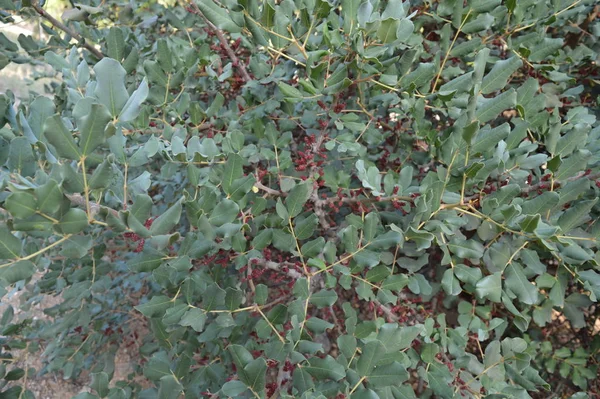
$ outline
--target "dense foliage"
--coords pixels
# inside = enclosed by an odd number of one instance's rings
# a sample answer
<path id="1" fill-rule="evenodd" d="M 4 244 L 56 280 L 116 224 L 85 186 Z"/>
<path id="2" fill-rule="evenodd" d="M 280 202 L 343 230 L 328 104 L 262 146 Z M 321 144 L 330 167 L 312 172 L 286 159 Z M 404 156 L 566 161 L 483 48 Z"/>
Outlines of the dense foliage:
<path id="1" fill-rule="evenodd" d="M 23 312 L 50 296 L 60 297 L 60 304 L 45 309 L 47 319 L 17 318 L 11 306 L 0 319 L 0 398 L 28 398 L 27 381 L 37 370 L 16 367 L 14 351 L 43 351 L 45 373 L 58 373 L 66 379 L 89 376 L 92 392 L 77 395 L 81 398 L 273 397 L 338 398 L 492 397 L 497 398 L 596 395 L 600 340 L 595 322 L 600 291 L 599 223 L 600 127 L 596 120 L 600 24 L 594 0 L 452 0 L 403 2 L 396 0 L 199 0 L 195 2 L 83 0 L 59 19 L 52 17 L 35 1 L 0 0 L 3 22 L 44 21 L 40 37 L 1 35 L 0 67 L 13 62 L 51 65 L 53 71 L 45 92 L 17 100 L 10 92 L 0 95 L 0 153 L 1 177 L 0 278 L 1 296 L 22 291 Z M 127 381 L 114 381 L 114 351 L 124 344 L 139 351 L 136 371 Z"/>

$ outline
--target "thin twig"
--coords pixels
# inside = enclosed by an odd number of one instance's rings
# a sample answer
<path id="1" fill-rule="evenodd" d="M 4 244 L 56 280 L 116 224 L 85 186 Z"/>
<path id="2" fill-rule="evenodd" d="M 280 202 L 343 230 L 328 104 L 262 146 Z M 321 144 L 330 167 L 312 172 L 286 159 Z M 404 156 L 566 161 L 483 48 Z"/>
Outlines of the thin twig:
<path id="1" fill-rule="evenodd" d="M 42 17 L 52 24 L 55 27 L 60 29 L 79 42 L 82 46 L 90 51 L 96 58 L 100 59 L 104 58 L 104 54 L 86 41 L 80 34 L 72 30 L 61 22 L 59 21 L 51 15 L 38 4 L 34 3 L 33 2 L 32 6 L 35 11 Z"/>
<path id="2" fill-rule="evenodd" d="M 232 62 L 233 66 L 235 66 L 241 75 L 245 82 L 251 81 L 252 79 L 249 74 L 244 64 L 237 56 L 229 44 L 225 35 L 221 29 L 220 29 L 207 19 L 197 5 L 192 0 L 190 3 L 192 7 L 195 14 L 200 15 L 204 19 L 207 24 L 216 34 L 222 46 L 225 50 L 230 58 Z"/>
<path id="3" fill-rule="evenodd" d="M 271 195 L 277 196 L 282 197 L 280 196 L 285 196 L 285 193 L 283 193 L 277 190 L 271 188 L 264 185 L 257 179 L 256 183 L 253 185 L 257 188 Z"/>

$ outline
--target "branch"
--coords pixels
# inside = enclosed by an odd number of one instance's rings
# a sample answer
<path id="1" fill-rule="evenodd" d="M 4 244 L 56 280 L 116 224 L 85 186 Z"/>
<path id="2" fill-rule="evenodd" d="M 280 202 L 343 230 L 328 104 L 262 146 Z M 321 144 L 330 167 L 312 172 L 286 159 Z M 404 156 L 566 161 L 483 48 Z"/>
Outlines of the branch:
<path id="1" fill-rule="evenodd" d="M 279 263 L 271 261 L 267 261 L 263 259 L 257 259 L 258 261 L 257 265 L 265 267 L 272 270 L 283 272 L 282 267 L 287 265 L 288 269 L 286 274 L 290 277 L 296 280 L 304 276 L 303 274 L 297 271 L 293 268 L 294 264 L 290 262 L 285 262 Z"/>
<path id="2" fill-rule="evenodd" d="M 230 58 L 233 64 L 241 75 L 245 82 L 251 81 L 252 79 L 246 69 L 245 65 L 239 59 L 231 47 L 230 47 L 226 37 L 222 30 L 220 29 L 207 19 L 197 5 L 191 0 L 190 3 L 193 8 L 193 13 L 200 15 L 204 19 L 207 24 L 216 34 L 222 46 L 225 50 Z"/>
<path id="3" fill-rule="evenodd" d="M 255 187 L 267 193 L 272 195 L 282 197 L 280 196 L 285 196 L 285 194 L 279 191 L 266 186 L 261 183 L 257 177 L 257 180 L 255 184 Z"/>
<path id="4" fill-rule="evenodd" d="M 407 196 L 387 196 L 383 197 L 360 198 L 356 197 L 352 198 L 348 197 L 341 198 L 334 197 L 330 197 L 326 199 L 321 199 L 316 202 L 321 206 L 330 203 L 337 203 L 341 201 L 344 204 L 349 204 L 358 203 L 369 204 L 379 202 L 404 201 L 409 202 L 413 202 L 414 198 Z"/>
<path id="5" fill-rule="evenodd" d="M 388 307 L 377 300 L 372 301 L 384 312 L 389 319 L 395 322 L 399 321 L 398 315 L 397 317 L 392 310 Z"/>
<path id="6" fill-rule="evenodd" d="M 72 30 L 51 15 L 38 4 L 35 3 L 31 5 L 37 13 L 42 17 L 48 21 L 55 27 L 59 28 L 70 36 L 78 41 L 82 46 L 90 51 L 96 58 L 101 59 L 105 57 L 100 51 L 90 44 L 78 33 Z"/>
<path id="7" fill-rule="evenodd" d="M 314 211 L 319 220 L 321 227 L 326 231 L 330 230 L 331 226 L 327 219 L 327 214 L 324 210 L 324 204 L 319 201 L 318 192 L 318 187 L 316 187 L 311 194 L 310 198 L 314 205 Z M 315 141 L 312 146 L 312 153 L 317 154 L 326 137 L 324 129 Z M 311 175 L 314 177 L 318 172 L 318 168 L 315 164 L 311 169 Z"/>
<path id="8" fill-rule="evenodd" d="M 92 216 L 97 214 L 101 209 L 104 209 L 111 213 L 116 217 L 118 217 L 118 211 L 108 207 L 99 204 L 94 202 L 89 202 L 90 212 Z M 66 194 L 67 198 L 71 201 L 72 204 L 85 208 L 86 208 L 86 201 L 85 197 L 80 194 Z"/>

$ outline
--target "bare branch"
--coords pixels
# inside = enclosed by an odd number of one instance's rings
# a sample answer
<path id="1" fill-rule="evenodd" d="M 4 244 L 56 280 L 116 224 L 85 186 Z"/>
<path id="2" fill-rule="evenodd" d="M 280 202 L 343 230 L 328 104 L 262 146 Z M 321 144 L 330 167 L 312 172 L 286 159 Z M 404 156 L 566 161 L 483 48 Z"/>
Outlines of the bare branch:
<path id="1" fill-rule="evenodd" d="M 89 202 L 90 210 L 92 215 L 95 215 L 100 212 L 101 209 L 104 209 L 118 218 L 118 211 L 108 207 L 106 207 L 94 202 Z M 85 197 L 80 194 L 66 194 L 67 198 L 71 201 L 72 204 L 85 208 L 86 206 L 86 202 Z"/>
<path id="2" fill-rule="evenodd" d="M 239 72 L 245 82 L 251 81 L 252 79 L 249 74 L 244 64 L 237 56 L 229 44 L 225 35 L 221 29 L 220 29 L 207 19 L 202 12 L 198 7 L 192 0 L 190 3 L 192 7 L 195 14 L 200 15 L 204 19 L 207 24 L 216 34 L 222 46 L 227 53 L 233 64 Z"/>
<path id="3" fill-rule="evenodd" d="M 87 42 L 80 34 L 72 30 L 61 22 L 59 21 L 51 15 L 38 4 L 35 3 L 31 5 L 37 13 L 42 17 L 48 21 L 55 27 L 60 29 L 76 40 L 85 48 L 91 52 L 96 58 L 100 59 L 104 58 L 104 54 L 97 49 L 92 45 Z"/>

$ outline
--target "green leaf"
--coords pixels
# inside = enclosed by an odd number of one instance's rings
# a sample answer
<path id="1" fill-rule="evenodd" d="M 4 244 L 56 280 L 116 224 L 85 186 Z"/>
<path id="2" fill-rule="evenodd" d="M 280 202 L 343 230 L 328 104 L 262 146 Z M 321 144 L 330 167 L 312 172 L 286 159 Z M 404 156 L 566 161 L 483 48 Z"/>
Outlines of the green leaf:
<path id="1" fill-rule="evenodd" d="M 590 211 L 594 207 L 598 200 L 598 197 L 593 200 L 581 201 L 576 204 L 563 213 L 558 220 L 558 224 L 563 232 L 563 233 L 567 233 L 577 227 L 581 225 L 589 216 Z"/>
<path id="2" fill-rule="evenodd" d="M 258 284 L 256 287 L 255 296 L 255 302 L 259 305 L 264 305 L 266 302 L 268 295 L 268 288 L 266 285 L 262 284 Z"/>
<path id="3" fill-rule="evenodd" d="M 152 222 L 150 229 L 151 235 L 161 235 L 169 233 L 179 222 L 181 215 L 182 208 L 181 201 L 179 201 L 170 207 L 165 212 Z"/>
<path id="4" fill-rule="evenodd" d="M 399 386 L 409 378 L 409 374 L 404 366 L 398 362 L 395 361 L 386 365 L 378 366 L 369 374 L 367 380 L 370 386 L 376 388 L 380 388 L 392 386 Z"/>
<path id="5" fill-rule="evenodd" d="M 591 155 L 589 151 L 585 150 L 579 150 L 564 160 L 558 169 L 555 175 L 555 180 L 561 180 L 565 179 L 574 175 L 578 172 L 584 170 Z"/>
<path id="6" fill-rule="evenodd" d="M 217 226 L 221 226 L 224 224 L 233 222 L 237 218 L 239 211 L 239 207 L 236 202 L 228 199 L 222 199 L 213 210 L 208 220 L 212 225 Z"/>
<path id="7" fill-rule="evenodd" d="M 35 197 L 31 194 L 27 192 L 16 192 L 10 194 L 6 199 L 4 204 L 4 208 L 15 218 L 26 218 L 35 214 L 37 207 L 37 201 Z"/>
<path id="8" fill-rule="evenodd" d="M 514 56 L 508 59 L 497 61 L 490 72 L 483 78 L 481 88 L 482 94 L 489 94 L 505 87 L 510 76 L 522 66 L 522 62 L 520 58 L 516 56 Z"/>
<path id="9" fill-rule="evenodd" d="M 315 305 L 319 308 L 328 307 L 333 305 L 337 301 L 338 297 L 335 291 L 331 290 L 322 290 L 312 294 L 309 299 L 311 303 Z"/>
<path id="10" fill-rule="evenodd" d="M 303 368 L 298 367 L 293 371 L 292 382 L 293 380 L 293 385 L 299 392 L 301 394 L 309 390 L 314 388 L 314 383 L 312 378 L 310 374 Z"/>
<path id="11" fill-rule="evenodd" d="M 59 156 L 67 159 L 76 160 L 80 158 L 81 154 L 79 149 L 76 145 L 71 133 L 64 124 L 60 115 L 55 115 L 46 119 L 44 126 L 44 136 L 48 141 L 56 150 Z"/>
<path id="12" fill-rule="evenodd" d="M 129 95 L 125 86 L 125 80 L 126 72 L 119 62 L 113 59 L 105 57 L 93 67 L 96 77 L 97 85 L 96 83 L 95 94 L 98 99 L 108 110 L 111 115 L 116 118 L 120 113 L 129 99 Z"/>
<path id="13" fill-rule="evenodd" d="M 377 228 L 380 223 L 379 215 L 375 212 L 371 212 L 365 216 L 364 222 L 363 233 L 363 237 L 367 242 L 371 242 L 374 238 L 377 230 Z"/>
<path id="14" fill-rule="evenodd" d="M 436 70 L 436 66 L 432 63 L 420 63 L 416 69 L 405 76 L 401 81 L 401 85 L 405 88 L 409 88 L 412 83 L 418 88 L 423 85 L 431 81 L 431 79 L 435 76 Z"/>
<path id="15" fill-rule="evenodd" d="M 374 250 L 381 249 L 387 249 L 402 244 L 404 240 L 403 234 L 399 231 L 389 231 L 385 233 L 375 237 L 370 243 L 369 248 Z"/>
<path id="16" fill-rule="evenodd" d="M 338 381 L 345 377 L 345 368 L 340 364 L 331 356 L 327 355 L 326 357 L 322 359 L 313 357 L 309 361 L 309 365 L 303 367 L 309 374 L 320 380 L 327 379 Z"/>
<path id="17" fill-rule="evenodd" d="M 76 259 L 84 257 L 88 253 L 92 246 L 93 240 L 91 236 L 83 236 L 79 235 L 69 237 L 64 243 L 60 252 L 60 255 L 70 258 Z"/>
<path id="18" fill-rule="evenodd" d="M 501 299 L 502 287 L 502 281 L 500 271 L 495 273 L 487 276 L 480 280 L 476 285 L 476 293 L 479 298 L 487 298 L 493 302 L 499 303 Z"/>
<path id="19" fill-rule="evenodd" d="M 460 258 L 479 259 L 483 257 L 484 248 L 482 244 L 478 241 L 472 240 L 463 240 L 458 238 L 452 240 L 448 245 L 449 249 Z"/>
<path id="20" fill-rule="evenodd" d="M 58 225 L 57 225 L 64 234 L 74 234 L 80 232 L 88 226 L 88 218 L 86 212 L 80 209 L 76 208 L 70 208 L 67 212 L 60 220 Z"/>
<path id="21" fill-rule="evenodd" d="M 265 248 L 269 245 L 270 245 L 272 241 L 273 231 L 272 229 L 266 229 L 257 234 L 252 241 L 252 245 L 255 249 L 260 250 L 264 249 Z"/>
<path id="22" fill-rule="evenodd" d="M 278 85 L 279 89 L 283 94 L 286 98 L 298 99 L 303 98 L 303 94 L 299 90 L 292 86 L 283 82 L 278 82 Z"/>
<path id="23" fill-rule="evenodd" d="M 309 198 L 312 191 L 312 185 L 308 183 L 303 183 L 295 186 L 289 193 L 285 200 L 285 204 L 289 214 L 292 219 L 302 212 L 303 207 Z"/>
<path id="24" fill-rule="evenodd" d="M 136 119 L 140 112 L 141 106 L 148 97 L 149 91 L 148 83 L 146 78 L 144 78 L 138 88 L 134 91 L 125 104 L 119 114 L 118 119 L 121 122 L 130 122 Z"/>
<path id="25" fill-rule="evenodd" d="M 559 203 L 560 195 L 555 192 L 547 191 L 540 195 L 539 195 L 532 199 L 525 201 L 521 206 L 522 210 L 522 214 L 529 215 L 542 214 L 551 209 Z"/>
<path id="26" fill-rule="evenodd" d="M 48 182 L 42 186 L 35 188 L 35 195 L 38 200 L 38 207 L 41 212 L 52 214 L 56 212 L 60 207 L 63 198 L 63 194 L 58 184 L 55 180 L 48 180 Z"/>
<path id="27" fill-rule="evenodd" d="M 106 39 L 107 48 L 109 57 L 114 59 L 118 61 L 122 60 L 124 56 L 125 45 L 125 41 L 124 37 L 123 32 L 119 27 L 114 26 L 110 28 L 110 29 Z"/>
<path id="28" fill-rule="evenodd" d="M 314 213 L 299 221 L 296 218 L 296 223 L 295 230 L 296 238 L 300 240 L 304 240 L 310 238 L 314 233 L 316 227 L 318 223 L 318 218 Z"/>
<path id="29" fill-rule="evenodd" d="M 225 164 L 224 170 L 224 174 L 222 182 L 223 191 L 231 196 L 231 189 L 234 181 L 239 178 L 243 176 L 243 161 L 242 157 L 237 154 L 230 154 Z"/>
<path id="30" fill-rule="evenodd" d="M 537 44 L 531 48 L 531 52 L 528 57 L 530 61 L 535 62 L 542 61 L 563 47 L 563 38 L 544 38 L 542 42 Z"/>
<path id="31" fill-rule="evenodd" d="M 247 349 L 240 345 L 234 344 L 228 347 L 229 352 L 232 357 L 234 362 L 238 368 L 242 369 L 252 361 L 253 361 L 253 357 L 251 353 Z"/>
<path id="32" fill-rule="evenodd" d="M 403 350 L 411 346 L 415 338 L 417 338 L 422 331 L 421 327 L 415 326 L 407 327 L 389 323 L 383 325 L 379 330 L 377 338 L 384 346 L 387 353 L 390 353 Z"/>
<path id="33" fill-rule="evenodd" d="M 134 307 L 137 310 L 145 316 L 149 318 L 158 317 L 162 317 L 167 309 L 173 306 L 173 302 L 171 298 L 163 295 L 153 296 L 148 302 Z"/>
<path id="34" fill-rule="evenodd" d="M 27 280 L 33 276 L 36 271 L 36 266 L 32 262 L 27 260 L 23 260 L 15 263 L 6 267 L 0 268 L 0 280 L 4 281 L 8 284 L 13 284 L 19 281 Z"/>
<path id="35" fill-rule="evenodd" d="M 408 277 L 403 274 L 398 274 L 387 277 L 380 288 L 395 291 L 400 291 L 408 285 L 409 281 Z"/>
<path id="36" fill-rule="evenodd" d="M 11 234 L 9 230 L 4 226 L 0 226 L 0 259 L 14 259 L 20 257 L 22 250 L 22 243 L 18 238 Z"/>
<path id="37" fill-rule="evenodd" d="M 436 393 L 440 398 L 448 399 L 453 397 L 453 392 L 452 388 L 450 384 L 453 378 L 448 369 L 445 365 L 436 363 L 434 362 L 429 365 L 429 369 L 427 373 L 427 377 L 429 385 L 435 394 Z"/>
<path id="38" fill-rule="evenodd" d="M 506 277 L 505 283 L 509 289 L 515 293 L 520 301 L 526 304 L 533 305 L 537 303 L 538 297 L 538 289 L 530 282 L 529 282 L 523 271 L 523 269 L 517 262 L 513 262 L 505 269 Z"/>
<path id="39" fill-rule="evenodd" d="M 478 104 L 476 111 L 475 116 L 481 123 L 485 123 L 493 119 L 503 111 L 507 109 L 513 108 L 516 106 L 517 92 L 512 88 L 490 99 L 481 98 Z"/>
<path id="40" fill-rule="evenodd" d="M 92 104 L 89 115 L 83 118 L 83 124 L 80 129 L 80 136 L 81 138 L 79 144 L 81 155 L 85 157 L 89 155 L 100 145 L 105 141 L 105 136 L 104 132 L 107 124 L 111 120 L 111 116 L 106 107 L 100 104 Z"/>
<path id="41" fill-rule="evenodd" d="M 301 248 L 301 252 L 304 257 L 308 258 L 316 256 L 321 252 L 325 245 L 325 239 L 322 237 L 317 237 L 319 238 L 306 242 Z"/>
<path id="42" fill-rule="evenodd" d="M 410 226 L 405 233 L 405 237 L 407 241 L 414 241 L 417 245 L 417 249 L 421 250 L 430 248 L 432 242 L 434 237 L 434 235 L 426 231 L 417 230 Z"/>
<path id="43" fill-rule="evenodd" d="M 259 358 L 252 361 L 245 366 L 243 372 L 240 376 L 240 380 L 246 384 L 250 388 L 255 392 L 261 392 L 265 389 L 266 379 L 267 364 L 264 358 Z"/>
<path id="44" fill-rule="evenodd" d="M 104 372 L 92 373 L 91 376 L 92 379 L 90 387 L 95 390 L 98 395 L 102 398 L 107 396 L 109 392 L 109 377 L 107 373 Z"/>
<path id="45" fill-rule="evenodd" d="M 237 33 L 241 32 L 241 28 L 233 21 L 229 15 L 226 10 L 220 7 L 213 2 L 213 0 L 194 0 L 195 3 L 201 11 L 206 18 L 213 24 L 217 27 L 231 33 Z"/>
<path id="46" fill-rule="evenodd" d="M 158 392 L 157 399 L 169 399 L 178 398 L 183 390 L 183 388 L 179 382 L 174 375 L 166 375 L 162 377 L 161 376 L 160 380 Z"/>
<path id="47" fill-rule="evenodd" d="M 223 394 L 228 396 L 229 397 L 237 397 L 243 393 L 247 390 L 247 388 L 245 384 L 238 380 L 234 380 L 226 382 L 223 386 L 222 385 L 221 391 Z"/>
<path id="48" fill-rule="evenodd" d="M 380 341 L 370 341 L 365 345 L 359 358 L 356 366 L 356 370 L 359 375 L 364 377 L 369 375 L 374 370 L 377 363 L 380 359 L 385 353 L 385 348 Z"/>
<path id="49" fill-rule="evenodd" d="M 454 269 L 454 273 L 457 278 L 461 281 L 469 284 L 474 285 L 482 278 L 482 273 L 480 268 L 476 267 L 469 267 L 463 264 L 457 264 Z"/>
<path id="50" fill-rule="evenodd" d="M 519 225 L 524 232 L 530 233 L 534 232 L 537 228 L 540 222 L 541 218 L 540 214 L 535 214 L 537 215 L 529 215 L 522 219 L 519 223 Z"/>
<path id="51" fill-rule="evenodd" d="M 447 269 L 444 273 L 442 280 L 442 286 L 444 290 L 448 295 L 452 296 L 456 296 L 460 294 L 462 290 L 460 284 L 458 280 L 454 275 L 453 269 Z"/>
<path id="52" fill-rule="evenodd" d="M 185 313 L 179 322 L 180 326 L 190 326 L 193 330 L 197 332 L 201 332 L 204 330 L 205 324 L 207 320 L 207 314 L 200 309 L 196 308 L 191 308 Z"/>
<path id="53" fill-rule="evenodd" d="M 468 125 L 464 128 L 462 133 L 462 137 L 468 145 L 471 145 L 473 139 L 477 134 L 479 130 L 479 123 L 478 121 L 474 121 Z"/>

